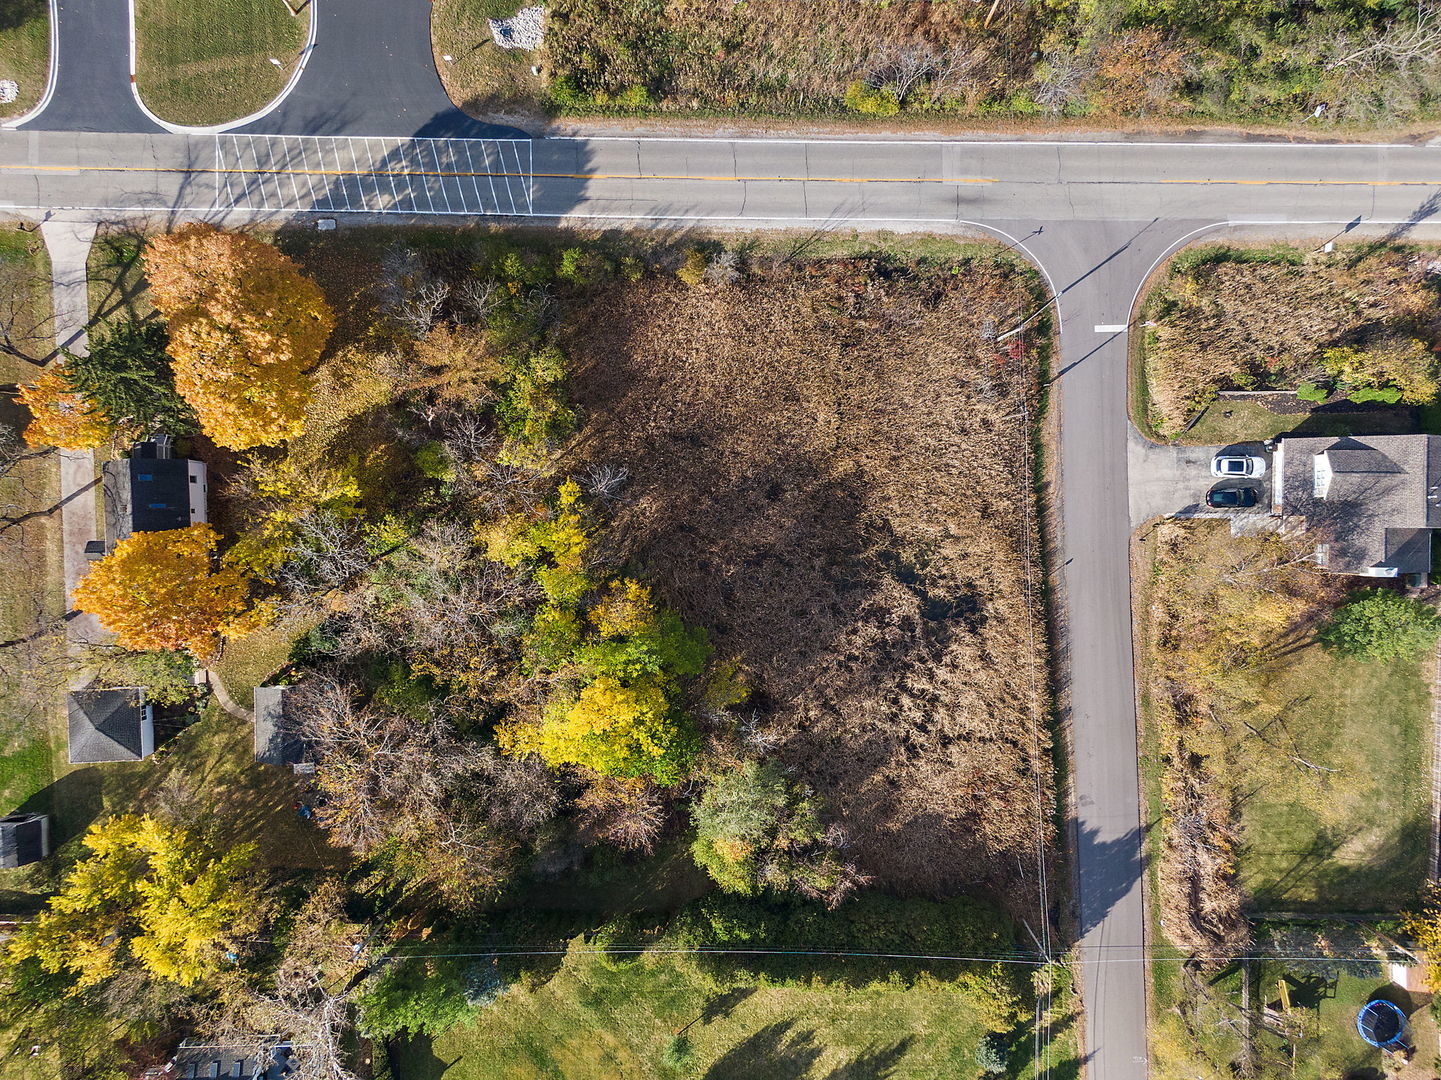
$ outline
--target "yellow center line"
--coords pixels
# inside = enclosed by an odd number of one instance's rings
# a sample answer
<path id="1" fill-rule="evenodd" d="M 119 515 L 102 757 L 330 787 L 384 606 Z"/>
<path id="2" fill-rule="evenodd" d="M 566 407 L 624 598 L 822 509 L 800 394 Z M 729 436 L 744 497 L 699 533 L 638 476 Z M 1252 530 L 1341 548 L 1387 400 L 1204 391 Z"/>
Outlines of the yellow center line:
<path id="1" fill-rule="evenodd" d="M 0 164 L 0 172 L 135 173 L 202 175 L 347 177 L 506 178 L 541 180 L 546 179 L 656 181 L 820 183 L 878 184 L 882 183 L 953 184 L 991 184 L 1004 182 L 995 177 L 929 177 L 755 176 L 620 173 L 575 173 L 553 172 L 377 169 L 373 170 L 341 169 L 225 168 L 134 166 L 79 166 Z M 1153 181 L 1127 181 L 1139 185 L 1150 183 L 1205 186 L 1306 186 L 1441 187 L 1441 180 L 1294 179 L 1223 179 L 1166 178 Z M 1117 183 L 1121 181 L 1079 180 L 1070 183 Z M 1009 182 L 1030 184 L 1038 181 L 1016 180 Z"/>

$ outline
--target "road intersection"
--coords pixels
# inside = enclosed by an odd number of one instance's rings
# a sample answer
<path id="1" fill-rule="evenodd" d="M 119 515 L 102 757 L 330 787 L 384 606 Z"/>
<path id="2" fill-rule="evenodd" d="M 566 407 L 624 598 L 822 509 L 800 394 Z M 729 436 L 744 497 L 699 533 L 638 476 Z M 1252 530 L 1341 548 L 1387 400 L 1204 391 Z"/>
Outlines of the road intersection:
<path id="1" fill-rule="evenodd" d="M 60 0 L 60 76 L 50 105 L 18 129 L 0 132 L 0 211 L 108 221 L 135 215 L 245 222 L 346 215 L 365 220 L 495 218 L 526 221 L 732 227 L 860 228 L 993 234 L 1040 266 L 1054 293 L 1062 344 L 1053 375 L 1059 410 L 1057 558 L 1063 629 L 1058 647 L 1070 744 L 1088 1071 L 1093 1080 L 1141 1080 L 1146 1074 L 1145 922 L 1131 629 L 1127 465 L 1127 333 L 1140 284 L 1169 252 L 1212 229 L 1259 224 L 1309 236 L 1382 228 L 1401 235 L 1441 209 L 1441 147 L 1190 142 L 865 139 L 515 138 L 523 133 L 470 120 L 444 100 L 415 3 L 366 2 L 364 19 L 349 5 L 321 3 L 318 48 L 291 95 L 269 115 L 232 134 L 186 135 L 161 132 L 120 88 L 113 34 L 126 0 Z M 86 81 L 70 80 L 67 52 L 97 57 Z"/>

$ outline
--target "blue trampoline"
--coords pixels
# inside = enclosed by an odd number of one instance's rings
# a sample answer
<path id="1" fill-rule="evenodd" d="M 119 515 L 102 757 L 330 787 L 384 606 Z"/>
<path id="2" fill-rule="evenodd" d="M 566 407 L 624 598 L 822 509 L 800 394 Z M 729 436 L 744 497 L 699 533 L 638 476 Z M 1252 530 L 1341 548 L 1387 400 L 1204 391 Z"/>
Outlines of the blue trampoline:
<path id="1" fill-rule="evenodd" d="M 1358 1013 L 1356 1024 L 1358 1032 L 1363 1039 L 1372 1046 L 1387 1050 L 1401 1049 L 1407 1045 L 1404 1040 L 1408 1022 L 1405 1013 L 1392 1002 L 1378 998 L 1367 1002 Z"/>

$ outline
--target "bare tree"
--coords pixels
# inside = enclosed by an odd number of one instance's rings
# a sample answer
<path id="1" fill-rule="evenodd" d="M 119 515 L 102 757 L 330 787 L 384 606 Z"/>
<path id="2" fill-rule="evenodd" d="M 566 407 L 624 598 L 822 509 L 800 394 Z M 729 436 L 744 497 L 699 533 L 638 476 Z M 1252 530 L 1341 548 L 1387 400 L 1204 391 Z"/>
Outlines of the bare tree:
<path id="1" fill-rule="evenodd" d="M 450 295 L 450 285 L 441 280 L 431 279 L 418 284 L 413 290 L 408 291 L 391 309 L 392 315 L 401 326 L 417 336 L 423 336 L 432 330 Z"/>
<path id="2" fill-rule="evenodd" d="M 591 840 L 608 843 L 627 851 L 635 851 L 649 854 L 654 848 L 666 821 L 665 807 L 659 790 L 649 783 L 598 776 L 577 800 L 582 835 Z"/>
<path id="3" fill-rule="evenodd" d="M 1435 65 L 1441 58 L 1441 5 L 1434 0 L 1418 0 L 1415 21 L 1394 20 L 1372 38 L 1357 45 L 1356 40 L 1348 36 L 1341 37 L 1333 50 L 1342 54 L 1327 64 L 1328 71 L 1343 68 L 1373 70 L 1387 66 L 1404 71 L 1415 65 Z"/>
<path id="4" fill-rule="evenodd" d="M 582 485 L 588 494 L 595 498 L 607 501 L 613 501 L 619 497 L 620 492 L 628 482 L 630 477 L 628 470 L 623 466 L 611 463 L 596 463 L 587 467 L 582 476 Z"/>
<path id="5" fill-rule="evenodd" d="M 245 988 L 238 1000 L 231 1001 L 211 1026 L 218 1042 L 250 1046 L 258 1060 L 269 1056 L 278 1042 L 288 1042 L 291 1046 L 288 1076 L 291 1080 L 358 1080 L 350 1066 L 346 1049 L 351 1029 L 351 998 L 366 973 L 361 957 L 361 929 L 344 917 L 344 890 L 334 878 L 322 883 L 296 916 L 294 930 L 268 987 L 258 990 Z"/>

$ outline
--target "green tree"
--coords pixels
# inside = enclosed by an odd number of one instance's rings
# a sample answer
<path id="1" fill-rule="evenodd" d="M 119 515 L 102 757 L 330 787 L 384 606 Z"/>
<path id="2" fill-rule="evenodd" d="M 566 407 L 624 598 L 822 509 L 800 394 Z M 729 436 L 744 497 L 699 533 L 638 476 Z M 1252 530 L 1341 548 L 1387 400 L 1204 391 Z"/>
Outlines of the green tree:
<path id="1" fill-rule="evenodd" d="M 128 321 L 91 341 L 88 356 L 67 355 L 64 371 L 72 388 L 108 416 L 118 427 L 146 435 L 161 431 L 178 436 L 192 435 L 200 429 L 193 409 L 178 395 L 167 352 L 168 334 L 160 322 L 141 323 Z"/>
<path id="2" fill-rule="evenodd" d="M 389 966 L 357 1000 L 359 1010 L 358 1027 L 362 1034 L 372 1038 L 388 1038 L 404 1033 L 412 1036 L 441 1034 L 463 1018 L 469 1011 L 462 965 L 454 959 L 407 958 Z"/>
<path id="3" fill-rule="evenodd" d="M 1388 661 L 1417 658 L 1441 640 L 1441 619 L 1433 607 L 1390 590 L 1380 588 L 1363 590 L 1352 595 L 1318 636 L 1322 641 L 1343 654 L 1367 660 Z"/>
<path id="4" fill-rule="evenodd" d="M 750 762 L 716 776 L 691 810 L 697 836 L 692 845 L 693 858 L 725 891 L 754 896 L 765 888 L 790 889 L 835 906 L 862 880 L 854 867 L 842 860 L 820 819 L 820 802 L 786 778 L 780 764 Z"/>

